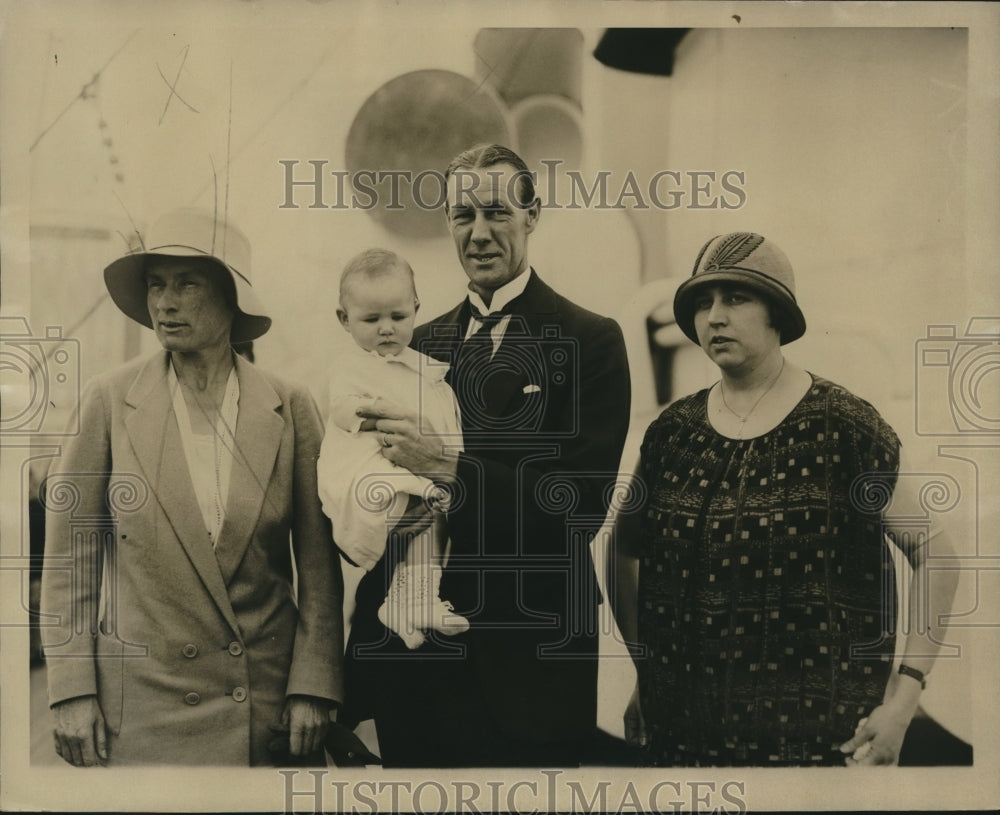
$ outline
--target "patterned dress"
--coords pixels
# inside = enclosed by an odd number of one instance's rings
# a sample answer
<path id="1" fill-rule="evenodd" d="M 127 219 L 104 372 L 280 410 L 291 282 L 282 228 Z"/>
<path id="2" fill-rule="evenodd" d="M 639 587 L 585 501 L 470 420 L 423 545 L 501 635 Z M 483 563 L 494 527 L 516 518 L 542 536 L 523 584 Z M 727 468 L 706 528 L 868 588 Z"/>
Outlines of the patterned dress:
<path id="1" fill-rule="evenodd" d="M 748 765 L 753 766 L 844 764 L 835 747 L 852 735 L 859 720 L 880 704 L 892 663 L 896 609 L 893 566 L 879 515 L 891 495 L 898 470 L 899 442 L 892 429 L 869 404 L 833 383 L 813 376 L 813 386 L 778 427 L 756 438 L 736 440 L 717 434 L 707 420 L 707 389 L 670 405 L 648 429 L 642 448 L 642 474 L 649 491 L 639 548 L 639 637 L 649 650 L 637 663 L 641 703 L 650 737 L 652 763 L 664 766 Z"/>

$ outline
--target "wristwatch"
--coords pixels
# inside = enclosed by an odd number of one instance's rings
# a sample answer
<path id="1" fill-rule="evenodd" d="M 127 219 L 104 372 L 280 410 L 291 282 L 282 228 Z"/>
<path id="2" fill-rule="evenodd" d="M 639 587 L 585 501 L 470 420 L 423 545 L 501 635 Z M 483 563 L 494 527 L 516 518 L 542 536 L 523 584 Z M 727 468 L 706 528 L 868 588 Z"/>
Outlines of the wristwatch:
<path id="1" fill-rule="evenodd" d="M 911 667 L 905 664 L 901 663 L 898 669 L 898 673 L 902 675 L 908 676 L 920 682 L 922 690 L 926 688 L 927 682 L 925 673 Z"/>

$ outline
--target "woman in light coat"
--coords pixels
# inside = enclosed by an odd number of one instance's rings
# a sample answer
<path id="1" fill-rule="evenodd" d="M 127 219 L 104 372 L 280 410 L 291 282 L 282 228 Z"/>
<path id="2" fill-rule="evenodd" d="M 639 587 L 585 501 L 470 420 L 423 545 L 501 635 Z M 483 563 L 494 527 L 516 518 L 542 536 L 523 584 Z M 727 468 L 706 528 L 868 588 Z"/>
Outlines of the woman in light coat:
<path id="1" fill-rule="evenodd" d="M 264 373 L 233 351 L 231 345 L 256 339 L 271 325 L 254 298 L 248 281 L 250 246 L 243 234 L 207 213 L 183 209 L 162 218 L 145 237 L 143 251 L 128 254 L 105 268 L 105 283 L 115 303 L 128 317 L 154 330 L 163 350 L 94 378 L 79 401 L 81 434 L 68 440 L 47 481 L 47 532 L 42 606 L 50 701 L 55 717 L 55 749 L 69 764 L 272 764 L 269 748 L 278 730 L 288 730 L 291 754 L 323 761 L 321 746 L 331 709 L 342 698 L 342 574 L 329 523 L 322 512 L 316 489 L 316 461 L 323 432 L 317 408 L 305 389 Z"/>

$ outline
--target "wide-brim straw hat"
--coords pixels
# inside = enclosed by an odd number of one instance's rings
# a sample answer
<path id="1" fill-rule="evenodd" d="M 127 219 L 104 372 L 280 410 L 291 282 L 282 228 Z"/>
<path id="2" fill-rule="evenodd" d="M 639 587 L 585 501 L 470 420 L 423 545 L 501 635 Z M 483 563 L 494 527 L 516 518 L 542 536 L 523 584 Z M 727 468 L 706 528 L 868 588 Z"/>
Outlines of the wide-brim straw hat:
<path id="1" fill-rule="evenodd" d="M 272 321 L 253 292 L 250 281 L 251 250 L 249 240 L 240 230 L 206 211 L 188 208 L 171 212 L 158 219 L 141 239 L 142 247 L 116 260 L 104 269 L 104 278 L 107 289 L 118 308 L 129 317 L 147 328 L 154 328 L 147 304 L 147 286 L 144 273 L 147 259 L 153 257 L 202 258 L 213 261 L 229 272 L 235 285 L 237 304 L 229 340 L 234 344 L 251 341 L 267 333 Z"/>
<path id="2" fill-rule="evenodd" d="M 806 324 L 804 316 L 796 301 L 794 276 L 791 264 L 782 250 L 771 241 L 756 233 L 737 232 L 713 237 L 702 248 L 697 257 L 691 277 L 679 286 L 675 294 L 673 305 L 675 320 L 686 336 L 697 344 L 698 340 L 694 325 L 694 302 L 697 291 L 705 286 L 726 282 L 733 283 L 752 289 L 770 300 L 785 316 L 780 342 L 784 346 L 805 334 Z"/>

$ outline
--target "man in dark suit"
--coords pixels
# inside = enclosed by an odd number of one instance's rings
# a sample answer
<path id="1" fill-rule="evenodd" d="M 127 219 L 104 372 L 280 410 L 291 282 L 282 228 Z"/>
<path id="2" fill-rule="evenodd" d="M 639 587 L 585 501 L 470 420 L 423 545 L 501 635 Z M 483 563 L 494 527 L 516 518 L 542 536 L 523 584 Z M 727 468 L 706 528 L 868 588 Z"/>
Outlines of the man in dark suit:
<path id="1" fill-rule="evenodd" d="M 606 513 L 628 426 L 630 390 L 625 344 L 618 323 L 579 307 L 551 289 L 528 264 L 527 243 L 539 220 L 541 206 L 525 163 L 506 147 L 484 144 L 458 155 L 448 168 L 447 221 L 468 280 L 468 296 L 452 310 L 416 330 L 413 345 L 451 368 L 448 376 L 461 408 L 464 448 L 461 452 L 420 426 L 420 419 L 392 406 L 371 414 L 386 459 L 448 487 L 454 496 L 448 514 L 450 551 L 440 591 L 471 624 L 469 632 L 450 638 L 431 632 L 421 648 L 410 652 L 375 619 L 394 565 L 406 543 L 406 534 L 397 526 L 382 562 L 361 581 L 349 648 L 349 702 L 359 718 L 374 715 L 383 761 L 388 766 L 578 766 L 596 729 L 599 592 L 588 547 Z"/>

